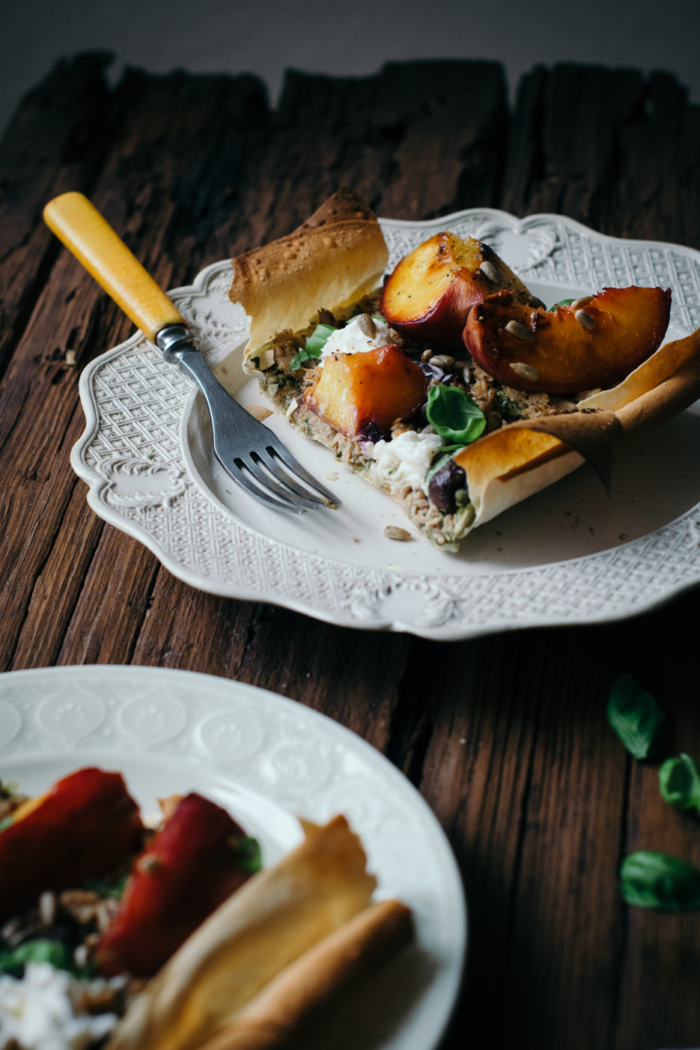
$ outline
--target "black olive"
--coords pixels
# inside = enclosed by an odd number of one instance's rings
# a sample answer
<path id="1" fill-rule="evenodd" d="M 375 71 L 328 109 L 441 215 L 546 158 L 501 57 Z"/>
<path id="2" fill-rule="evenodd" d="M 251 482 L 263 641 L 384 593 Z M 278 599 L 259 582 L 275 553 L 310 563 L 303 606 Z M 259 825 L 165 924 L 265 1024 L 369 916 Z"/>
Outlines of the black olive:
<path id="1" fill-rule="evenodd" d="M 453 513 L 457 510 L 455 496 L 459 490 L 466 490 L 467 486 L 465 470 L 452 459 L 433 475 L 429 485 L 429 497 L 432 503 L 439 509 L 449 513 Z"/>
<path id="2" fill-rule="evenodd" d="M 389 430 L 385 430 L 372 421 L 367 421 L 361 425 L 357 436 L 362 440 L 375 443 L 381 440 L 391 440 L 391 434 Z"/>
<path id="3" fill-rule="evenodd" d="M 443 367 L 438 364 L 434 364 L 430 361 L 419 361 L 417 363 L 429 381 L 434 378 L 440 383 L 447 383 L 453 376 L 453 372 L 449 369 Z"/>

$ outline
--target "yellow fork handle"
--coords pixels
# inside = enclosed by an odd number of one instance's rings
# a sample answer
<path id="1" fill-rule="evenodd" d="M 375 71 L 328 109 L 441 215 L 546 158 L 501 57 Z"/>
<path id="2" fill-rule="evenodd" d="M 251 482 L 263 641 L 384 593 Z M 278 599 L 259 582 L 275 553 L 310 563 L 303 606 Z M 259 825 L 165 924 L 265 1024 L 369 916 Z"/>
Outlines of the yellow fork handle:
<path id="1" fill-rule="evenodd" d="M 82 193 L 68 192 L 55 198 L 46 205 L 43 213 L 46 224 L 127 315 L 151 341 L 155 341 L 156 334 L 167 324 L 187 324 L 181 314 L 94 206 Z"/>

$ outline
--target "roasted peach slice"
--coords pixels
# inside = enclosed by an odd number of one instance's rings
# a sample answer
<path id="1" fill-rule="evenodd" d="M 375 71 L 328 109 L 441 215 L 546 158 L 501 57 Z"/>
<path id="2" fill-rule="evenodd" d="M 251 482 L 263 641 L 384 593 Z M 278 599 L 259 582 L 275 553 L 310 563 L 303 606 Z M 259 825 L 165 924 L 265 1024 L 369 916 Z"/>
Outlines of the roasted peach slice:
<path id="1" fill-rule="evenodd" d="M 326 358 L 318 382 L 303 394 L 303 401 L 328 424 L 348 437 L 365 436 L 373 440 L 389 430 L 394 420 L 410 418 L 425 400 L 427 381 L 421 368 L 394 345 L 387 345 L 373 350 L 351 354 L 336 353 Z"/>
<path id="2" fill-rule="evenodd" d="M 194 792 L 180 800 L 160 831 L 136 861 L 121 904 L 98 949 L 97 960 L 103 972 L 113 974 L 126 971 L 135 976 L 149 976 L 155 973 L 205 919 L 250 877 L 239 848 L 240 844 L 251 841 L 225 810 Z"/>
<path id="3" fill-rule="evenodd" d="M 42 891 L 77 887 L 82 879 L 107 874 L 140 849 L 143 829 L 137 805 L 129 794 L 121 774 L 90 767 L 79 770 L 60 780 L 45 794 L 29 800 L 17 809 L 11 818 L 11 823 L 0 832 L 0 914 L 9 915 L 35 903 Z"/>
<path id="4" fill-rule="evenodd" d="M 399 262 L 385 285 L 380 310 L 391 326 L 403 335 L 423 340 L 434 340 L 450 344 L 459 344 L 470 308 L 500 289 L 509 289 L 525 303 L 530 295 L 525 286 L 490 248 L 473 238 L 463 239 L 452 233 L 439 233 L 423 243 Z"/>
<path id="5" fill-rule="evenodd" d="M 519 304 L 509 290 L 492 295 L 470 314 L 464 332 L 465 345 L 476 362 L 496 380 L 521 391 L 562 394 L 615 385 L 654 353 L 661 343 L 670 320 L 671 289 L 633 287 L 623 289 L 607 288 L 597 295 L 577 300 L 570 305 L 548 311 Z"/>

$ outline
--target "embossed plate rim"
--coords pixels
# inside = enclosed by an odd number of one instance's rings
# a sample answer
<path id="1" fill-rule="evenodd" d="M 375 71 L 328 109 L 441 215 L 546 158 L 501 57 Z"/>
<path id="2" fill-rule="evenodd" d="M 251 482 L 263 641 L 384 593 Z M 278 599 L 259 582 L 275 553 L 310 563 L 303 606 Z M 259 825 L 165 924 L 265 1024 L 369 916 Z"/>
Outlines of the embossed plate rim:
<path id="1" fill-rule="evenodd" d="M 104 390 L 98 395 L 101 371 L 131 354 L 153 381 L 168 383 L 185 405 L 191 391 L 138 332 L 129 340 L 93 361 L 82 374 L 80 388 L 87 426 L 71 455 L 72 467 L 89 485 L 88 503 L 100 516 L 145 544 L 174 575 L 191 585 L 221 596 L 273 602 L 342 626 L 403 631 L 441 640 L 457 640 L 494 631 L 530 626 L 609 622 L 654 609 L 700 582 L 700 503 L 655 532 L 608 550 L 552 564 L 471 576 L 468 593 L 457 577 L 430 575 L 369 568 L 302 552 L 244 527 L 200 492 L 209 509 L 196 508 L 179 517 L 175 542 L 168 538 L 166 501 L 191 503 L 192 479 L 181 481 L 184 496 L 169 494 L 140 513 L 110 504 L 110 493 L 119 491 L 113 467 L 118 445 L 128 445 L 128 419 L 114 437 L 103 424 Z M 475 232 L 483 227 L 526 238 L 531 230 L 545 238 L 545 253 L 519 270 L 530 280 L 571 286 L 584 272 L 613 285 L 615 273 L 638 274 L 640 256 L 654 280 L 670 282 L 675 294 L 673 324 L 687 332 L 699 317 L 700 252 L 665 242 L 633 241 L 598 233 L 567 217 L 539 214 L 520 219 L 493 208 L 474 208 L 429 221 L 380 220 L 394 255 L 405 250 L 405 236 L 421 239 L 433 228 L 461 226 Z M 211 320 L 228 280 L 230 261 L 213 263 L 198 274 L 193 285 L 170 292 L 184 314 L 199 325 L 204 348 L 212 363 L 239 344 L 222 338 L 222 326 L 242 340 L 245 328 L 227 312 L 225 322 Z M 186 465 L 179 439 L 179 419 L 169 425 L 169 448 L 156 463 L 141 461 L 141 469 L 182 474 Z M 202 571 L 191 546 L 183 555 L 180 539 L 192 526 L 192 514 L 209 517 L 196 534 L 215 570 Z M 95 444 L 116 442 L 111 460 L 90 464 Z M 681 275 L 674 285 L 680 259 L 691 274 L 691 298 Z M 497 602 L 484 593 L 491 581 L 502 597 Z M 579 238 L 579 255 L 570 247 L 569 238 Z M 552 598 L 544 605 L 539 598 L 544 589 Z M 196 309 L 210 306 L 202 321 Z M 580 269 L 585 255 L 591 269 Z M 576 601 L 576 589 L 583 593 L 583 602 Z M 659 265 L 669 271 L 659 277 Z"/>
<path id="2" fill-rule="evenodd" d="M 355 779 L 346 772 L 335 777 L 342 790 L 348 783 L 359 795 L 361 805 L 351 821 L 374 855 L 382 893 L 381 849 L 392 848 L 385 820 L 393 821 L 414 853 L 420 852 L 420 870 L 438 893 L 427 910 L 418 890 L 414 900 L 406 900 L 416 908 L 420 926 L 432 917 L 442 937 L 438 970 L 416 1008 L 385 1045 L 386 1050 L 433 1050 L 450 1019 L 460 985 L 467 942 L 467 907 L 461 878 L 447 837 L 427 803 L 409 781 L 374 747 L 335 721 L 288 698 L 248 684 L 191 671 L 133 665 L 82 665 L 12 671 L 0 675 L 0 713 L 12 706 L 19 721 L 6 739 L 0 738 L 0 755 L 5 762 L 82 763 L 103 756 L 111 761 L 152 766 L 154 781 L 163 777 L 165 768 L 194 767 L 214 783 L 227 782 L 233 792 L 244 790 L 291 814 L 294 802 L 298 813 L 316 818 L 314 807 L 334 807 L 331 768 L 340 769 L 344 755 L 355 771 Z M 326 780 L 298 795 L 296 782 L 277 792 L 273 778 L 267 796 L 254 772 L 273 761 L 280 747 L 293 742 L 297 731 L 297 747 L 312 736 L 315 748 L 327 747 L 330 755 Z M 256 750 L 236 763 L 241 778 L 237 780 L 220 755 L 196 748 L 202 729 L 214 716 L 229 711 L 241 722 L 241 713 L 267 728 Z M 95 698 L 103 709 L 102 720 L 72 742 L 54 726 L 42 724 L 40 714 L 52 698 L 64 698 L 66 686 L 74 689 L 70 696 Z M 141 698 L 144 704 L 154 704 L 154 696 L 171 704 L 171 716 L 182 707 L 187 715 L 173 734 L 145 744 L 123 727 L 122 712 Z M 385 855 L 385 892 L 395 893 Z M 365 797 L 357 783 L 365 769 Z M 397 854 L 394 863 L 404 868 L 403 854 Z"/>

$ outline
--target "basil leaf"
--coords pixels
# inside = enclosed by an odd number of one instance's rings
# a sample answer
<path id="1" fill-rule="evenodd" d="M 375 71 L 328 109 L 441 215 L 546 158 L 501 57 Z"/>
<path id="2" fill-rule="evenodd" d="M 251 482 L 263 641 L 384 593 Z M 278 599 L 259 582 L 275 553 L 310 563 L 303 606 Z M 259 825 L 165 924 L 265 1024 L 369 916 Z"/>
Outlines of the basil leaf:
<path id="1" fill-rule="evenodd" d="M 622 893 L 626 902 L 635 906 L 675 912 L 691 911 L 700 909 L 700 870 L 683 860 L 670 854 L 647 851 L 639 851 L 626 857 L 621 866 L 620 873 Z"/>
<path id="2" fill-rule="evenodd" d="M 661 795 L 668 804 L 680 810 L 696 809 L 700 814 L 700 775 L 696 763 L 689 755 L 683 753 L 679 756 L 673 757 L 664 762 L 659 771 L 659 785 Z"/>
<path id="3" fill-rule="evenodd" d="M 2 953 L 0 957 L 0 972 L 16 972 L 29 963 L 46 962 L 58 969 L 72 970 L 72 960 L 68 949 L 62 942 L 43 939 L 28 941 L 11 951 Z"/>
<path id="4" fill-rule="evenodd" d="M 262 869 L 262 862 L 261 849 L 258 840 L 249 836 L 245 836 L 237 841 L 235 848 L 238 855 L 238 862 L 241 869 L 251 874 L 255 874 Z"/>
<path id="5" fill-rule="evenodd" d="M 486 417 L 470 397 L 460 388 L 437 384 L 429 390 L 426 413 L 429 422 L 440 436 L 452 442 L 465 445 L 475 441 L 482 433 L 486 425 Z"/>
<path id="6" fill-rule="evenodd" d="M 657 750 L 667 721 L 666 716 L 654 698 L 639 687 L 630 674 L 624 674 L 616 681 L 611 690 L 607 708 L 608 721 L 622 743 L 636 759 L 645 759 Z"/>
<path id="7" fill-rule="evenodd" d="M 300 350 L 295 354 L 290 363 L 290 371 L 295 371 L 301 367 L 302 363 L 312 358 L 312 355 L 305 350 Z"/>
<path id="8" fill-rule="evenodd" d="M 294 371 L 300 368 L 303 362 L 312 359 L 318 359 L 321 355 L 323 349 L 328 339 L 336 330 L 334 326 L 322 324 L 318 324 L 311 335 L 307 337 L 306 341 L 305 348 L 297 352 L 290 363 L 290 370 Z"/>
<path id="9" fill-rule="evenodd" d="M 381 323 L 385 323 L 385 318 L 383 315 L 379 314 L 373 314 L 372 317 L 374 321 L 377 321 Z"/>
<path id="10" fill-rule="evenodd" d="M 554 304 L 550 307 L 549 312 L 556 312 L 557 306 L 569 306 L 572 302 L 577 301 L 573 298 L 569 298 L 558 302 Z"/>
<path id="11" fill-rule="evenodd" d="M 336 331 L 334 326 L 322 324 L 318 324 L 314 331 L 306 340 L 305 348 L 308 355 L 313 358 L 318 358 L 329 337 Z"/>

